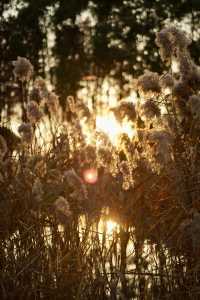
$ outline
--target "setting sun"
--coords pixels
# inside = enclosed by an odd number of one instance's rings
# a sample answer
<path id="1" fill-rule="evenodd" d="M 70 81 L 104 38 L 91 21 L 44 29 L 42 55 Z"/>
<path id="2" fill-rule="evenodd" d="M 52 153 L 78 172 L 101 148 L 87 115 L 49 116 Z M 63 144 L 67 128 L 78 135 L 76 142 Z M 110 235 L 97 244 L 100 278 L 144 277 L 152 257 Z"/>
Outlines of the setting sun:
<path id="1" fill-rule="evenodd" d="M 112 234 L 115 229 L 116 229 L 118 224 L 114 221 L 110 220 L 109 219 L 106 223 L 106 227 L 107 231 L 108 234 Z"/>
<path id="2" fill-rule="evenodd" d="M 55 300 L 68 299 L 88 300 L 151 299 L 200 299 L 200 139 L 200 61 L 199 56 L 200 32 L 199 28 L 200 0 L 183 1 L 140 1 L 134 0 L 112 1 L 107 0 L 71 1 L 50 1 L 2 0 L 0 8 L 1 37 L 0 42 L 1 58 L 0 81 L 0 216 L 0 299 L 51 299 Z"/>
<path id="3" fill-rule="evenodd" d="M 116 146 L 119 139 L 119 137 L 122 133 L 126 133 L 131 139 L 134 135 L 134 130 L 131 126 L 131 124 L 127 121 L 126 120 L 121 124 L 117 121 L 113 113 L 114 112 L 109 112 L 109 113 L 101 115 L 97 115 L 96 120 L 96 126 L 97 130 L 101 131 L 108 135 L 109 138 L 113 145 Z"/>

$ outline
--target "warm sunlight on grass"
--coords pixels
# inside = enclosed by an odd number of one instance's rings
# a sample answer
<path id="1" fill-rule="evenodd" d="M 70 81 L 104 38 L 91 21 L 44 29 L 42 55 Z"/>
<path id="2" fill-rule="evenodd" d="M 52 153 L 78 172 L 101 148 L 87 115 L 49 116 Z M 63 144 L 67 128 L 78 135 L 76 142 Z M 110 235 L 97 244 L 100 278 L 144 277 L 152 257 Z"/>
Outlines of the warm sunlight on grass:
<path id="1" fill-rule="evenodd" d="M 101 115 L 97 115 L 96 120 L 96 126 L 97 130 L 101 131 L 108 135 L 109 138 L 113 145 L 117 145 L 119 137 L 122 133 L 126 133 L 131 139 L 134 135 L 134 130 L 131 126 L 129 122 L 125 120 L 122 124 L 119 123 L 112 112 L 109 112 L 109 113 Z"/>
<path id="2" fill-rule="evenodd" d="M 109 220 L 106 222 L 106 226 L 107 234 L 109 234 L 109 235 L 113 234 L 113 232 L 117 227 L 118 225 L 115 221 Z"/>

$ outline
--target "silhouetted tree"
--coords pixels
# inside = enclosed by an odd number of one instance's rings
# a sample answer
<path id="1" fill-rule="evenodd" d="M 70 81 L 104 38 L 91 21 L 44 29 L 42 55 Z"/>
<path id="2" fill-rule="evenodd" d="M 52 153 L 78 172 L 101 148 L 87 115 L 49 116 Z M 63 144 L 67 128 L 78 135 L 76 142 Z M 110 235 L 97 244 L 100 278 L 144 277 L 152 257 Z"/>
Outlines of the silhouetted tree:
<path id="1" fill-rule="evenodd" d="M 37 73 L 45 77 L 46 58 L 48 54 L 48 30 L 51 30 L 55 37 L 52 53 L 54 60 L 54 66 L 49 68 L 51 79 L 55 85 L 63 105 L 67 95 L 71 94 L 75 95 L 82 77 L 86 75 L 95 75 L 98 79 L 110 76 L 117 79 L 121 88 L 126 80 L 124 74 L 129 74 L 134 77 L 142 73 L 144 69 L 150 69 L 158 72 L 164 67 L 158 56 L 158 52 L 154 42 L 155 34 L 166 22 L 183 21 L 190 25 L 194 41 L 191 46 L 192 55 L 197 62 L 200 46 L 199 24 L 200 10 L 200 2 L 196 0 L 189 1 L 185 0 L 178 1 L 168 0 L 157 1 L 149 0 L 103 0 L 99 1 L 95 0 L 90 1 L 86 0 L 57 0 L 37 0 L 21 0 L 17 2 L 3 0 L 0 4 L 0 18 L 1 24 L 0 39 L 0 58 L 1 62 L 0 81 L 1 85 L 0 96 L 0 111 L 7 103 L 8 115 L 11 114 L 10 108 L 14 102 L 20 101 L 20 91 L 16 87 L 13 94 L 13 88 L 9 84 L 12 65 L 11 62 L 18 56 L 29 57 Z M 94 20 L 94 25 L 86 21 L 78 21 L 82 12 L 87 12 Z"/>

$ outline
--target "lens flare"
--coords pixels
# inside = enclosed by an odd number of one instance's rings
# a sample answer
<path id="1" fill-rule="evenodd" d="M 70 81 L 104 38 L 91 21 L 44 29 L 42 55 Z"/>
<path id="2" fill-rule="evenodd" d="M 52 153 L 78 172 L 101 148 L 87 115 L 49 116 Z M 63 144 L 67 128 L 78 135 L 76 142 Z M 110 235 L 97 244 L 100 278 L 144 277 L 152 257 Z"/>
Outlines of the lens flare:
<path id="1" fill-rule="evenodd" d="M 98 173 L 97 169 L 93 168 L 92 168 L 85 170 L 83 173 L 83 177 L 85 182 L 89 184 L 95 184 L 97 182 L 98 178 Z"/>

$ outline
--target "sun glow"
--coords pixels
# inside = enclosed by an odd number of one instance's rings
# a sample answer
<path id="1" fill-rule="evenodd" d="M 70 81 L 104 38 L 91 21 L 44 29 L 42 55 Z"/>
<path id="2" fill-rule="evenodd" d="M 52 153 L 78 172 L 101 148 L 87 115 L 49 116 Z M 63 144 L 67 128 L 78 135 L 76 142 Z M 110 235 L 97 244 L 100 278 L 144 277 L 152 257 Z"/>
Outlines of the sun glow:
<path id="1" fill-rule="evenodd" d="M 115 222 L 111 220 L 108 220 L 106 223 L 106 230 L 108 234 L 112 234 L 115 229 L 116 229 L 118 224 Z"/>
<path id="2" fill-rule="evenodd" d="M 122 133 L 126 133 L 131 139 L 133 137 L 135 132 L 130 123 L 129 121 L 124 120 L 121 125 L 116 119 L 113 113 L 111 112 L 109 112 L 109 113 L 101 115 L 97 115 L 96 120 L 96 129 L 99 131 L 101 131 L 108 135 L 109 139 L 111 140 L 112 144 L 116 146 L 118 142 L 119 138 L 119 137 Z"/>

